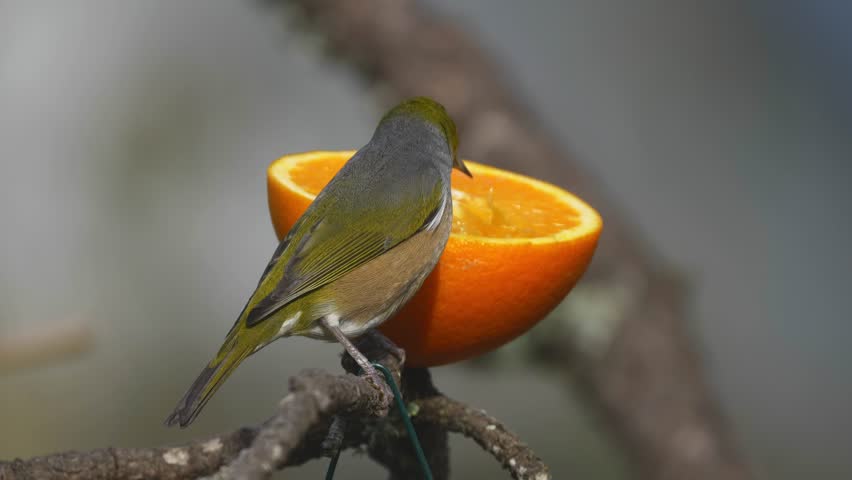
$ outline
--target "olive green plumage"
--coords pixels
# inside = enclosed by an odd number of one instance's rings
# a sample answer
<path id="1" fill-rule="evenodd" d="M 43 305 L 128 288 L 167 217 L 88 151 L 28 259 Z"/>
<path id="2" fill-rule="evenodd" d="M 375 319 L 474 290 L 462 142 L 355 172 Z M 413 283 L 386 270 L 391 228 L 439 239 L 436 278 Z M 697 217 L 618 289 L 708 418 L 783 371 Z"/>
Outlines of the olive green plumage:
<path id="1" fill-rule="evenodd" d="M 320 193 L 276 249 L 255 290 L 227 336 L 217 355 L 205 368 L 165 422 L 184 427 L 191 423 L 212 395 L 242 360 L 277 338 L 294 335 L 333 340 L 319 320 L 337 326 L 348 337 L 358 336 L 389 318 L 413 295 L 436 264 L 449 236 L 452 216 L 450 173 L 453 167 L 470 174 L 456 155 L 458 141 L 455 124 L 441 105 L 426 97 L 417 97 L 402 103 L 389 111 L 381 120 L 370 141 L 355 154 Z"/>

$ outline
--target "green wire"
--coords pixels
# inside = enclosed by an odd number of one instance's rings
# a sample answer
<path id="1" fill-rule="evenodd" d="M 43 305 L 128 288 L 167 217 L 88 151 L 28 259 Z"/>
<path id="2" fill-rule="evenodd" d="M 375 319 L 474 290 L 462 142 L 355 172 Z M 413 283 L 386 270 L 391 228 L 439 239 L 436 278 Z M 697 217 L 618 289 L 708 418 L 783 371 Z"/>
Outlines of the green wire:
<path id="1" fill-rule="evenodd" d="M 390 371 L 383 365 L 377 363 L 373 366 L 382 372 L 385 377 L 387 382 L 391 388 L 395 398 L 398 410 L 399 410 L 419 462 L 423 471 L 424 478 L 427 480 L 432 480 L 433 477 L 412 422 L 408 411 L 403 400 L 402 395 L 397 386 Z"/>
<path id="2" fill-rule="evenodd" d="M 406 429 L 410 438 L 425 479 L 432 480 L 433 478 L 430 467 L 427 462 L 409 414 L 403 400 L 402 395 L 394 380 L 391 372 L 384 366 L 378 363 L 372 365 L 383 374 L 387 383 L 391 388 L 398 409 L 402 417 Z M 340 448 L 338 448 L 331 460 L 325 479 L 332 480 L 334 475 L 340 454 Z"/>
<path id="3" fill-rule="evenodd" d="M 331 459 L 329 466 L 326 473 L 325 480 L 333 480 L 334 475 L 339 458 L 341 449 L 339 447 Z"/>

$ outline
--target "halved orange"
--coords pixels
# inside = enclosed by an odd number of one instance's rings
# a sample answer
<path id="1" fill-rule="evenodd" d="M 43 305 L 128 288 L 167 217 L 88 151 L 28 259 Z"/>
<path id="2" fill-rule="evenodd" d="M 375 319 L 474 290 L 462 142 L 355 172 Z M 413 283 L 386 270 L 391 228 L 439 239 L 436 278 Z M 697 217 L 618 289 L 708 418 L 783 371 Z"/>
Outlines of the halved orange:
<path id="1" fill-rule="evenodd" d="M 381 326 L 380 330 L 406 351 L 408 366 L 434 366 L 466 359 L 494 349 L 525 332 L 552 310 L 568 293 L 584 272 L 594 253 L 602 226 L 599 214 L 577 197 L 555 186 L 525 176 L 472 162 L 465 162 L 473 175 L 472 179 L 454 170 L 452 178 L 454 219 L 451 236 L 437 266 L 416 295 L 400 312 Z M 273 225 L 279 238 L 283 238 L 322 188 L 355 152 L 351 151 L 320 151 L 283 156 L 268 168 L 268 198 Z"/>

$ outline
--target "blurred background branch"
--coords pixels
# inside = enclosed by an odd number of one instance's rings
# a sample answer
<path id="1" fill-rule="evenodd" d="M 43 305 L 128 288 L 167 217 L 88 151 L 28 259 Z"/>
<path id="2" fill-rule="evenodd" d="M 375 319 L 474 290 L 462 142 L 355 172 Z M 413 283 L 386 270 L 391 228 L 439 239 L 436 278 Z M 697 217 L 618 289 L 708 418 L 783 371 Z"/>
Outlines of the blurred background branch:
<path id="1" fill-rule="evenodd" d="M 0 340 L 0 374 L 6 374 L 52 364 L 56 364 L 70 360 L 91 350 L 94 345 L 94 332 L 89 324 L 82 322 L 57 322 L 53 325 L 40 326 L 36 329 L 4 336 Z"/>
<path id="2" fill-rule="evenodd" d="M 502 71 L 476 41 L 452 21 L 427 11 L 417 1 L 377 0 L 351 2 L 344 0 L 280 0 L 298 8 L 309 22 L 325 36 L 329 53 L 352 64 L 368 80 L 388 89 L 388 102 L 416 95 L 432 96 L 444 104 L 459 125 L 461 151 L 468 159 L 485 159 L 492 164 L 547 179 L 580 194 L 599 210 L 605 220 L 605 231 L 595 262 L 583 281 L 587 288 L 603 291 L 595 300 L 616 306 L 596 316 L 590 308 L 576 318 L 563 320 L 576 325 L 558 340 L 563 346 L 548 346 L 549 350 L 564 351 L 564 355 L 553 357 L 582 387 L 583 394 L 607 419 L 610 426 L 644 477 L 658 479 L 747 479 L 750 475 L 706 382 L 684 320 L 686 287 L 665 261 L 656 256 L 601 185 L 578 161 L 564 153 L 547 129 L 531 115 L 504 82 Z M 604 330 L 591 340 L 584 332 Z"/>

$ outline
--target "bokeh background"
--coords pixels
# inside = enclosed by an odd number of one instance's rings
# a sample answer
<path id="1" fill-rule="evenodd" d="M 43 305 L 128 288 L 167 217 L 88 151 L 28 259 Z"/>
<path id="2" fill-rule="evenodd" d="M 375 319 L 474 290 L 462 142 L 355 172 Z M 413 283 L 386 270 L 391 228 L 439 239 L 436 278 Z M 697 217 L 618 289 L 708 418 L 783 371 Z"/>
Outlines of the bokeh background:
<path id="1" fill-rule="evenodd" d="M 339 347 L 303 340 L 281 341 L 244 363 L 189 431 L 167 430 L 161 422 L 228 330 L 276 244 L 266 209 L 265 166 L 283 153 L 315 149 L 357 148 L 367 140 L 381 112 L 376 97 L 350 70 L 323 58 L 321 38 L 295 29 L 282 11 L 251 1 L 0 0 L 0 338 L 72 322 L 87 322 L 97 332 L 93 351 L 60 365 L 0 375 L 0 459 L 111 445 L 136 446 L 173 443 L 264 419 L 285 391 L 286 377 L 307 366 L 337 369 Z M 712 382 L 749 458 L 766 478 L 852 477 L 852 387 L 851 256 L 852 170 L 852 8 L 843 2 L 747 1 L 586 0 L 526 2 L 434 0 L 426 3 L 465 22 L 493 53 L 528 102 L 566 146 L 599 175 L 658 249 L 695 281 L 693 332 L 698 336 Z M 506 421 L 551 465 L 556 477 L 628 479 L 623 461 L 560 379 L 513 361 L 511 345 L 488 374 L 464 364 L 435 369 L 438 385 L 445 391 Z M 472 443 L 453 439 L 455 478 L 501 478 L 499 468 Z M 362 457 L 347 455 L 338 477 L 357 478 L 380 474 L 380 468 Z M 318 461 L 293 471 L 291 478 L 320 478 L 326 463 Z"/>

